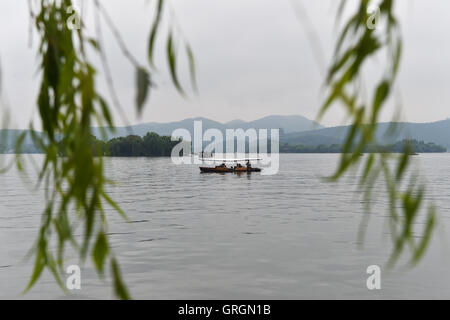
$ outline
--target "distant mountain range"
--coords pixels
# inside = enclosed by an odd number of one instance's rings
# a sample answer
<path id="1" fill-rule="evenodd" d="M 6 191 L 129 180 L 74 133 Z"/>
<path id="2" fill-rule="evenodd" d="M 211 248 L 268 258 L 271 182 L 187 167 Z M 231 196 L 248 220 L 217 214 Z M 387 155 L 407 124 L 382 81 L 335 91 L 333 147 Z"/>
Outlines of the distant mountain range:
<path id="1" fill-rule="evenodd" d="M 116 127 L 114 132 L 107 129 L 107 139 L 124 136 L 132 134 L 143 136 L 149 132 L 154 132 L 160 135 L 165 135 L 170 136 L 174 130 L 180 128 L 187 129 L 193 135 L 194 121 L 202 121 L 202 127 L 203 131 L 212 128 L 218 129 L 223 132 L 227 129 L 236 129 L 241 128 L 245 130 L 250 128 L 259 129 L 280 129 L 285 133 L 290 133 L 308 131 L 325 128 L 316 122 L 299 115 L 286 116 L 275 115 L 248 122 L 241 120 L 235 120 L 224 123 L 219 122 L 205 118 L 191 118 L 176 122 L 162 123 L 153 122 L 125 127 Z M 101 128 L 93 128 L 93 133 L 97 138 L 102 139 Z"/>
<path id="2" fill-rule="evenodd" d="M 39 153 L 39 150 L 35 147 L 31 137 L 30 131 L 28 130 L 6 129 L 2 129 L 4 130 L 0 130 L 0 154 L 9 153 L 15 153 L 15 143 L 20 136 L 26 131 L 26 135 L 21 146 L 21 150 L 26 153 Z M 37 132 L 38 136 L 41 133 Z"/>
<path id="3" fill-rule="evenodd" d="M 274 115 L 251 121 L 235 120 L 223 123 L 205 118 L 191 118 L 176 122 L 162 123 L 153 122 L 126 127 L 117 127 L 114 132 L 107 130 L 107 139 L 133 134 L 143 136 L 149 132 L 154 132 L 160 135 L 171 135 L 174 130 L 180 128 L 187 129 L 193 136 L 194 121 L 202 120 L 203 131 L 212 128 L 220 129 L 223 133 L 227 129 L 236 129 L 241 128 L 245 130 L 249 128 L 262 129 L 280 129 L 280 143 L 287 143 L 291 145 L 301 145 L 310 146 L 342 144 L 350 127 L 346 126 L 341 126 L 325 128 L 316 122 L 299 115 L 287 116 Z M 392 135 L 387 134 L 388 130 L 394 123 L 379 123 L 376 134 L 378 143 L 384 145 L 391 144 L 404 139 L 415 139 L 419 141 L 430 142 L 443 146 L 450 151 L 450 119 L 427 123 L 415 123 L 403 122 L 395 123 L 395 129 Z M 0 133 L 8 132 L 8 138 L 0 141 L 0 153 L 14 152 L 12 142 L 23 130 L 0 130 Z M 24 144 L 31 153 L 36 151 L 28 136 Z M 102 139 L 101 128 L 92 128 L 92 132 L 97 138 Z"/>
<path id="4" fill-rule="evenodd" d="M 406 122 L 390 123 L 379 123 L 377 129 L 376 134 L 377 140 L 379 144 L 390 144 L 403 139 L 415 139 L 419 141 L 432 142 L 442 146 L 450 150 L 450 119 L 428 123 L 410 123 Z M 344 141 L 350 127 L 348 126 L 337 126 L 339 127 L 322 128 L 322 129 L 299 132 L 286 133 L 279 139 L 283 142 L 295 145 L 309 145 L 313 146 L 323 144 L 323 145 L 340 144 Z M 395 128 L 391 133 L 389 129 L 391 127 Z"/>

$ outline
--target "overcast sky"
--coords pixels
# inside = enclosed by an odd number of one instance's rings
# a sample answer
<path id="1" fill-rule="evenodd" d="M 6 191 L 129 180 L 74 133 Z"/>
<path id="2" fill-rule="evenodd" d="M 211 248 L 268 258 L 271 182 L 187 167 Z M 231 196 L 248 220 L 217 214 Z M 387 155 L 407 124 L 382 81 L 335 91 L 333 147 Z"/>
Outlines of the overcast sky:
<path id="1" fill-rule="evenodd" d="M 170 0 L 170 4 L 178 24 L 194 50 L 198 65 L 199 95 L 185 99 L 178 95 L 169 81 L 164 54 L 164 42 L 158 42 L 157 66 L 159 71 L 155 78 L 158 87 L 153 91 L 141 118 L 136 117 L 134 105 L 134 70 L 122 55 L 110 33 L 104 28 L 106 48 L 119 98 L 132 124 L 152 121 L 165 122 L 200 116 L 224 122 L 235 119 L 253 120 L 271 114 L 301 114 L 313 120 L 324 97 L 321 87 L 323 83 L 323 69 L 317 63 L 318 57 L 305 33 L 305 20 L 300 21 L 296 13 L 296 3 L 301 3 L 317 36 L 328 64 L 337 32 L 333 29 L 338 1 L 328 0 Z M 405 46 L 399 82 L 402 104 L 402 119 L 415 122 L 430 122 L 450 117 L 450 19 L 450 2 L 445 0 L 402 0 L 396 9 L 401 18 Z M 6 1 L 0 3 L 0 53 L 4 99 L 12 111 L 13 121 L 8 127 L 24 128 L 37 113 L 35 103 L 39 77 L 36 60 L 36 36 L 33 47 L 29 48 L 27 0 Z M 152 14 L 152 1 L 136 0 L 103 0 L 129 48 L 142 64 L 147 65 L 146 49 Z M 339 125 L 343 120 L 342 109 L 335 108 L 321 121 L 326 126 Z M 393 106 L 383 112 L 383 121 L 392 118 Z M 187 76 L 188 65 L 180 59 L 180 72 Z M 98 79 L 100 89 L 107 94 L 101 72 Z M 190 93 L 188 77 L 183 76 L 183 83 Z M 87 11 L 86 19 L 92 18 L 92 11 Z M 123 124 L 121 118 L 116 116 L 116 123 Z M 166 12 L 166 22 L 171 16 Z M 160 40 L 164 40 L 165 35 L 161 33 Z"/>

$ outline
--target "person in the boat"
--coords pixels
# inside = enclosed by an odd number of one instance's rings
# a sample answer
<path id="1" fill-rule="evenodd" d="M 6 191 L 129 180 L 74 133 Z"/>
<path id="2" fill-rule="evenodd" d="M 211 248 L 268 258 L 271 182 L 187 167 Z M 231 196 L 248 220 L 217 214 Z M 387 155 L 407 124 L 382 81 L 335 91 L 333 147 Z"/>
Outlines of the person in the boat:
<path id="1" fill-rule="evenodd" d="M 250 170 L 251 166 L 250 159 L 249 161 L 248 159 L 246 165 L 248 170 L 249 168 Z"/>
<path id="2" fill-rule="evenodd" d="M 221 168 L 225 168 L 226 166 L 225 162 L 224 164 L 223 162 L 220 166 Z"/>

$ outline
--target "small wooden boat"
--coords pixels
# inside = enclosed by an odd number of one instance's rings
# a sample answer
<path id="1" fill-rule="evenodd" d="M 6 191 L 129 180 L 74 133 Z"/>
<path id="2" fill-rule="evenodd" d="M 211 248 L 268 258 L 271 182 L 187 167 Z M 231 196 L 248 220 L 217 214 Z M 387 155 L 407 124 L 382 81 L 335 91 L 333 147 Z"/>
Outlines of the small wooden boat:
<path id="1" fill-rule="evenodd" d="M 216 167 L 200 167 L 200 171 L 203 173 L 222 173 L 233 172 L 233 169 L 231 168 L 219 166 L 214 166 Z"/>
<path id="2" fill-rule="evenodd" d="M 262 169 L 251 166 L 250 161 L 253 160 L 261 160 L 258 158 L 254 158 L 232 159 L 216 159 L 203 159 L 206 161 L 218 161 L 223 162 L 221 165 L 213 167 L 199 167 L 201 173 L 242 173 L 261 172 Z M 228 167 L 224 164 L 227 162 L 238 162 L 240 161 L 246 161 L 248 165 L 244 166 L 240 165 L 242 164 L 237 164 L 231 167 Z"/>
<path id="3" fill-rule="evenodd" d="M 252 167 L 248 168 L 244 166 L 245 167 L 230 167 L 232 168 L 226 167 L 216 166 L 214 167 L 200 167 L 201 174 L 202 173 L 244 173 L 257 172 L 261 172 L 261 169 Z"/>

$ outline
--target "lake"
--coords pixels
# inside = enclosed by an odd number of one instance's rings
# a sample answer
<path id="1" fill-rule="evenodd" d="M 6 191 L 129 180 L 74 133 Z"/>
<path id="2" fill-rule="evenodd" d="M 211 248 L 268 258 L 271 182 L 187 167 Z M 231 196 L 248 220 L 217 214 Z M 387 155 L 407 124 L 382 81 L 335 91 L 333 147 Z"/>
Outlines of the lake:
<path id="1" fill-rule="evenodd" d="M 385 267 L 392 249 L 387 222 L 387 199 L 381 188 L 373 202 L 371 217 L 363 243 L 358 243 L 358 231 L 364 212 L 364 203 L 357 189 L 356 172 L 337 183 L 327 183 L 321 178 L 332 173 L 339 156 L 335 154 L 281 154 L 279 174 L 267 177 L 258 173 L 239 175 L 200 174 L 197 165 L 174 165 L 169 158 L 105 158 L 108 175 L 116 184 L 108 189 L 131 220 L 126 223 L 117 213 L 109 212 L 109 235 L 127 285 L 134 299 L 325 299 L 450 298 L 450 252 L 449 248 L 450 212 L 450 154 L 422 154 L 414 158 L 427 182 L 439 213 L 439 227 L 435 231 L 429 250 L 418 266 L 411 269 L 402 261 L 392 270 Z M 108 299 L 113 297 L 108 278 L 100 281 L 89 262 L 82 266 L 82 288 L 64 295 L 47 271 L 33 289 L 25 295 L 21 295 L 32 272 L 32 262 L 24 259 L 37 235 L 43 204 L 43 190 L 33 190 L 33 179 L 22 179 L 14 169 L 0 177 L 0 299 L 36 298 L 53 299 Z M 367 290 L 368 265 L 379 265 L 381 269 L 381 290 Z M 64 266 L 80 263 L 69 251 Z M 39 163 L 43 156 L 35 155 L 34 159 Z M 10 157 L 2 155 L 2 161 Z"/>

